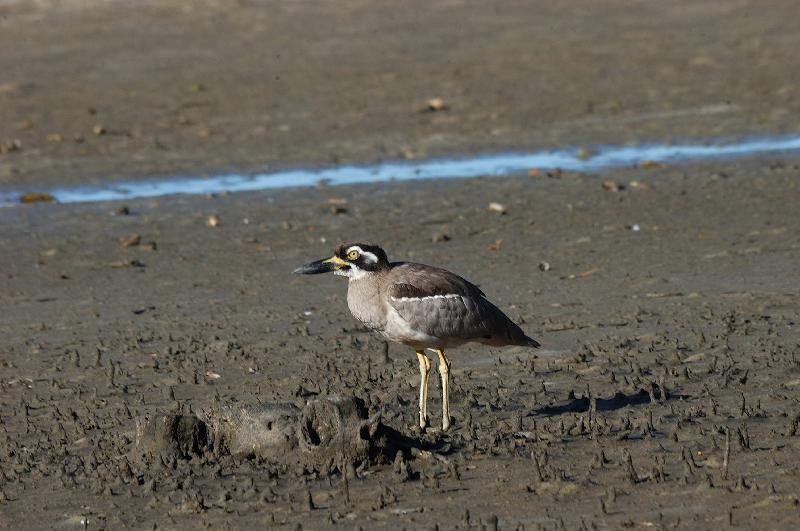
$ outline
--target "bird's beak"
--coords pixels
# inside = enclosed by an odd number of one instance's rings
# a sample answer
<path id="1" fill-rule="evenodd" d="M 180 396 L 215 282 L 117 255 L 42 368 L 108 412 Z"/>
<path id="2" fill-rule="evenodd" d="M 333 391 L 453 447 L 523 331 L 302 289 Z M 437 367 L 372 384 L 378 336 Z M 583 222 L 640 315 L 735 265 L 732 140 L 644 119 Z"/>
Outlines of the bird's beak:
<path id="1" fill-rule="evenodd" d="M 307 275 L 312 274 L 318 274 L 332 272 L 340 269 L 348 264 L 346 261 L 334 255 L 327 259 L 319 260 L 307 263 L 298 268 L 293 271 L 294 274 L 303 274 Z"/>

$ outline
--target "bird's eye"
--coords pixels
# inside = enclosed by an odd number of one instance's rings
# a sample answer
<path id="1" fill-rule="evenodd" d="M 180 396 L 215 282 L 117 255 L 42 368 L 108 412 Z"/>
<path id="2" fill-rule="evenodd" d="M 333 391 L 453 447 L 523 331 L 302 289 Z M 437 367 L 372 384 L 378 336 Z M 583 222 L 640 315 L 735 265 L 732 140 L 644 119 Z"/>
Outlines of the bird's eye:
<path id="1" fill-rule="evenodd" d="M 347 259 L 351 261 L 354 261 L 358 259 L 360 255 L 358 251 L 354 250 L 351 250 L 347 255 Z"/>

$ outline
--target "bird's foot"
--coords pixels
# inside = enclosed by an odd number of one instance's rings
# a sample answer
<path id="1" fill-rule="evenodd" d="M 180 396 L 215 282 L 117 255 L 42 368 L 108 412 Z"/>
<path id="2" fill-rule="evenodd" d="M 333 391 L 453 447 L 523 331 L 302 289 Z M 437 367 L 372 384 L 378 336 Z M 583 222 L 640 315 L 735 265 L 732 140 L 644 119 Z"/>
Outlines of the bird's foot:
<path id="1" fill-rule="evenodd" d="M 423 431 L 430 425 L 429 422 L 428 417 L 423 415 L 420 415 L 418 425 L 420 430 Z"/>

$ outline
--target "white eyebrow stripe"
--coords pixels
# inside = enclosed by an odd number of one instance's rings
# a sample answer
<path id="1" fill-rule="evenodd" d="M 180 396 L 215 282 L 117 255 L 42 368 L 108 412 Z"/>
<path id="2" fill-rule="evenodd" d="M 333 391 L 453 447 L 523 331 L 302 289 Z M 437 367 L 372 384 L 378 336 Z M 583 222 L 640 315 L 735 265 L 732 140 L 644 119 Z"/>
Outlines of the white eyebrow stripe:
<path id="1" fill-rule="evenodd" d="M 379 258 L 373 253 L 368 251 L 364 251 L 360 246 L 355 245 L 348 248 L 346 254 L 352 251 L 357 251 L 360 255 L 364 256 L 367 260 L 373 263 L 377 263 Z"/>
<path id="2" fill-rule="evenodd" d="M 437 299 L 442 299 L 459 298 L 463 295 L 455 294 L 446 294 L 444 295 L 437 295 L 418 297 L 399 297 L 399 298 L 392 296 L 391 299 L 400 302 L 417 301 L 421 301 Z"/>

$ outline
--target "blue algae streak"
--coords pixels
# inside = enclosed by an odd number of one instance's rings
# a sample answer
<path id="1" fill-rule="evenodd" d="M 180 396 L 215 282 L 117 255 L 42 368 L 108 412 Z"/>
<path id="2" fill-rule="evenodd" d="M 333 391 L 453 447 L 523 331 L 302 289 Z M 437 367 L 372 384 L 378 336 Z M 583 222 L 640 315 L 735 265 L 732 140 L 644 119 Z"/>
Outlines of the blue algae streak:
<path id="1" fill-rule="evenodd" d="M 800 135 L 774 137 L 754 138 L 735 143 L 674 144 L 646 144 L 635 146 L 602 146 L 591 149 L 588 158 L 575 148 L 525 153 L 502 153 L 418 161 L 397 161 L 366 165 L 354 165 L 312 169 L 294 169 L 249 175 L 232 174 L 203 178 L 169 178 L 118 183 L 103 186 L 69 187 L 56 188 L 48 191 L 61 203 L 107 201 L 181 194 L 202 194 L 251 191 L 290 187 L 314 186 L 322 182 L 332 185 L 448 178 L 466 178 L 482 176 L 500 176 L 524 173 L 531 169 L 559 169 L 581 172 L 636 165 L 649 160 L 673 164 L 692 161 L 751 156 L 775 152 L 787 152 L 800 150 Z M 0 202 L 18 202 L 19 193 L 0 193 Z"/>

